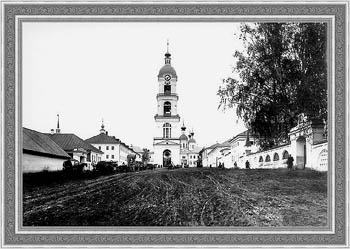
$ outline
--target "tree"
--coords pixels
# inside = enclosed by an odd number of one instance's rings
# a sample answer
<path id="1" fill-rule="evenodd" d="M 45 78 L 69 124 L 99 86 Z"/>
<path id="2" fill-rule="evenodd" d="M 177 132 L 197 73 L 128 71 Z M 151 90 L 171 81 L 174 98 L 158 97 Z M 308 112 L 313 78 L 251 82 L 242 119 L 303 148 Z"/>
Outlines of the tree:
<path id="1" fill-rule="evenodd" d="M 142 161 L 144 165 L 147 165 L 150 159 L 149 150 L 145 148 L 144 147 L 142 157 Z"/>
<path id="2" fill-rule="evenodd" d="M 288 138 L 288 131 L 297 124 L 297 114 L 304 113 L 310 118 L 316 118 L 326 120 L 327 114 L 327 83 L 326 46 L 326 24 L 320 23 L 262 23 L 252 25 L 242 24 L 240 28 L 241 32 L 240 38 L 244 45 L 244 51 L 235 51 L 234 57 L 238 60 L 233 71 L 239 75 L 238 79 L 231 77 L 224 80 L 218 91 L 220 98 L 220 107 L 227 108 L 235 107 L 238 117 L 242 118 L 247 127 L 260 136 L 258 142 L 263 149 L 285 142 Z"/>

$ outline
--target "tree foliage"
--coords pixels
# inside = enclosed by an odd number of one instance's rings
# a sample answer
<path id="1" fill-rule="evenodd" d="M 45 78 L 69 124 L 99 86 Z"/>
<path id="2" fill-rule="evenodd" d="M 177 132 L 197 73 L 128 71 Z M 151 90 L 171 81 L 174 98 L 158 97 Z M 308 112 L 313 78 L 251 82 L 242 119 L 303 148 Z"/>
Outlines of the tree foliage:
<path id="1" fill-rule="evenodd" d="M 143 150 L 142 157 L 142 161 L 144 164 L 145 165 L 149 162 L 150 158 L 149 150 L 145 148 Z"/>
<path id="2" fill-rule="evenodd" d="M 236 78 L 230 77 L 224 80 L 218 92 L 221 107 L 228 108 L 235 107 L 238 117 L 242 118 L 247 127 L 260 136 L 259 143 L 262 148 L 267 148 L 287 140 L 289 130 L 297 124 L 297 115 L 303 113 L 310 118 L 327 120 L 327 91 L 326 36 L 326 24 L 322 23 L 260 23 L 251 25 L 241 24 L 240 29 L 241 33 L 239 38 L 243 41 L 245 51 L 235 51 L 234 57 L 237 61 L 234 71 L 240 76 Z"/>

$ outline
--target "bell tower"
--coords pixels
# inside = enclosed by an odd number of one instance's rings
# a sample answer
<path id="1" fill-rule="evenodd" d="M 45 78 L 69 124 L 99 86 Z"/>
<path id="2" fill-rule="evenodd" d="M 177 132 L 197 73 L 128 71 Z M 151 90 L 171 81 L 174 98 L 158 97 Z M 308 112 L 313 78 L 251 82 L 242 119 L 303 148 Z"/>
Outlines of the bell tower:
<path id="1" fill-rule="evenodd" d="M 167 51 L 165 54 L 165 64 L 160 70 L 158 76 L 158 92 L 156 97 L 157 99 L 157 114 L 155 115 L 155 119 L 156 123 L 159 128 L 157 135 L 164 138 L 175 138 L 179 137 L 179 127 L 180 117 L 177 111 L 177 103 L 179 98 L 176 91 L 177 79 L 177 75 L 175 69 L 171 65 L 171 55 L 169 52 L 169 42 L 167 42 Z M 166 127 L 170 127 L 170 129 L 162 129 Z"/>
<path id="2" fill-rule="evenodd" d="M 168 161 L 178 164 L 179 158 L 180 142 L 179 144 L 180 128 L 180 117 L 177 111 L 177 103 L 179 98 L 176 90 L 178 77 L 175 70 L 171 64 L 171 55 L 169 52 L 169 41 L 167 41 L 167 50 L 165 54 L 164 63 L 158 74 L 158 91 L 156 96 L 157 102 L 157 112 L 154 117 L 156 126 L 155 136 L 153 142 L 155 154 L 155 159 L 156 163 L 161 165 L 168 164 L 164 162 L 164 157 L 166 157 Z"/>

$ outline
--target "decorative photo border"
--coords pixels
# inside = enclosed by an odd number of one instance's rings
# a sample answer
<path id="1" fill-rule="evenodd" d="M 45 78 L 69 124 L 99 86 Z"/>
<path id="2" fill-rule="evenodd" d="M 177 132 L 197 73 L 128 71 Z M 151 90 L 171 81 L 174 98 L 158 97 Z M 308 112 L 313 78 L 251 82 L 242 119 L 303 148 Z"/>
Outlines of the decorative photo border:
<path id="1" fill-rule="evenodd" d="M 340 3 L 315 4 L 311 3 L 303 4 L 280 3 L 276 4 L 258 3 L 243 4 L 229 3 L 104 3 L 2 3 L 3 22 L 2 47 L 3 61 L 2 96 L 3 102 L 2 115 L 3 119 L 2 132 L 2 170 L 3 202 L 2 221 L 2 246 L 60 246 L 65 245 L 94 247 L 99 246 L 123 246 L 127 245 L 168 246 L 180 245 L 185 246 L 199 245 L 204 246 L 256 246 L 260 245 L 289 246 L 345 246 L 347 242 L 347 169 L 346 134 L 347 92 L 346 78 L 347 68 L 347 42 L 348 4 Z M 328 182 L 329 203 L 329 225 L 325 228 L 253 228 L 214 228 L 204 227 L 192 228 L 174 227 L 150 228 L 146 227 L 124 228 L 120 227 L 116 228 L 79 227 L 73 228 L 22 228 L 21 223 L 21 154 L 22 149 L 21 90 L 21 39 L 23 22 L 58 21 L 66 22 L 113 21 L 138 21 L 142 22 L 167 21 L 177 22 L 190 21 L 212 22 L 217 21 L 285 21 L 295 19 L 328 22 L 329 47 L 328 52 L 330 64 L 328 67 L 331 73 L 329 77 L 329 130 L 329 160 L 330 164 Z"/>

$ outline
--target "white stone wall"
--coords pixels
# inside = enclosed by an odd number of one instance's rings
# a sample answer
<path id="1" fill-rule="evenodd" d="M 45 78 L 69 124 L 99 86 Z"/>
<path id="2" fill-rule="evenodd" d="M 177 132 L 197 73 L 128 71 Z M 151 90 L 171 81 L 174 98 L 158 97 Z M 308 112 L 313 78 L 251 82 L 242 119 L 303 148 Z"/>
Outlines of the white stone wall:
<path id="1" fill-rule="evenodd" d="M 226 154 L 222 154 L 218 161 L 218 163 L 222 163 L 221 164 L 223 163 L 225 168 L 233 168 L 233 166 L 231 158 L 231 154 L 224 153 Z"/>
<path id="2" fill-rule="evenodd" d="M 217 149 L 215 149 L 209 153 L 208 154 L 207 162 L 209 167 L 211 166 L 212 167 L 217 167 L 218 161 L 221 156 L 221 154 L 219 150 Z"/>
<path id="3" fill-rule="evenodd" d="M 36 172 L 40 172 L 44 170 L 53 171 L 63 170 L 63 162 L 69 159 L 64 159 L 52 158 L 41 156 L 34 155 L 23 153 L 22 161 L 23 173 Z"/>
<path id="4" fill-rule="evenodd" d="M 231 155 L 231 162 L 228 162 L 232 165 L 227 167 L 234 167 L 234 163 L 236 162 L 238 167 L 243 167 L 242 164 L 243 159 L 241 159 L 251 153 L 254 153 L 258 151 L 258 147 L 254 144 L 248 147 L 245 146 L 246 142 L 246 137 L 239 137 L 231 142 L 230 144 L 231 152 L 230 157 Z M 254 141 L 252 140 L 251 140 L 249 141 Z M 225 166 L 226 168 L 226 163 Z"/>
<path id="5" fill-rule="evenodd" d="M 243 157 L 239 160 L 238 167 L 243 168 L 245 168 L 245 164 L 247 160 L 248 160 L 250 164 L 250 168 L 280 168 L 282 167 L 287 168 L 286 161 L 286 159 L 283 159 L 283 154 L 286 150 L 289 153 L 287 154 L 291 153 L 291 147 L 290 145 L 286 145 L 280 147 L 269 150 L 251 154 L 247 156 Z M 278 156 L 278 160 L 274 160 L 275 154 L 279 155 Z M 264 158 L 263 159 L 263 163 L 259 161 L 260 157 Z M 266 161 L 266 160 L 269 155 L 270 161 Z"/>
<path id="6" fill-rule="evenodd" d="M 310 168 L 320 171 L 328 171 L 328 142 L 316 145 L 313 145 L 312 148 L 312 156 L 310 159 Z"/>
<path id="7" fill-rule="evenodd" d="M 287 168 L 286 159 L 283 159 L 283 153 L 286 151 L 293 156 L 294 160 L 294 165 L 296 164 L 295 159 L 295 149 L 293 149 L 291 144 L 283 146 L 277 148 L 256 153 L 240 158 L 239 162 L 237 163 L 239 168 L 245 168 L 245 162 L 248 160 L 250 164 L 250 168 L 254 169 L 261 168 L 261 169 L 268 168 Z M 307 163 L 305 167 L 311 169 L 322 171 L 328 171 L 328 143 L 326 142 L 321 144 L 315 145 L 310 145 L 311 150 L 307 152 Z M 276 153 L 279 159 L 277 160 L 273 160 Z M 266 161 L 267 156 L 271 157 L 270 158 L 270 162 Z M 263 162 L 259 162 L 260 157 L 263 157 Z"/>

